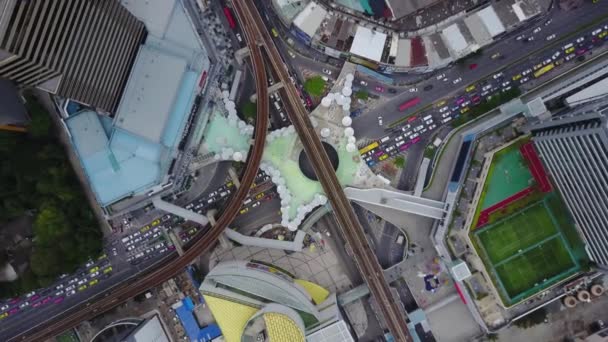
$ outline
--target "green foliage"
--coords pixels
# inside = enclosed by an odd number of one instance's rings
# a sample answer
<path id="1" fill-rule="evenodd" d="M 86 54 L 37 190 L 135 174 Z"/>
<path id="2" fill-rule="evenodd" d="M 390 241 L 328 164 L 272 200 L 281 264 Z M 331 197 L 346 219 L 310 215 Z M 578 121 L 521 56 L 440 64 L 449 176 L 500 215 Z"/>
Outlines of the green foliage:
<path id="1" fill-rule="evenodd" d="M 514 322 L 514 325 L 520 328 L 525 329 L 529 328 L 542 323 L 547 319 L 547 312 L 545 308 L 541 308 L 536 310 L 529 314 Z"/>
<path id="2" fill-rule="evenodd" d="M 484 100 L 478 105 L 473 107 L 466 113 L 455 119 L 451 122 L 453 127 L 457 127 L 466 123 L 471 120 L 475 119 L 479 116 L 484 114 L 511 100 L 520 96 L 522 92 L 517 88 L 513 88 L 508 91 L 495 94 L 490 100 Z"/>
<path id="3" fill-rule="evenodd" d="M 50 136 L 51 124 L 51 120 L 48 113 L 46 111 L 36 99 L 32 96 L 26 96 L 27 103 L 26 104 L 31 120 L 28 129 L 29 134 L 36 138 L 44 138 Z"/>
<path id="4" fill-rule="evenodd" d="M 394 160 L 394 165 L 398 168 L 403 169 L 405 165 L 405 157 L 400 155 L 401 156 L 397 156 Z"/>
<path id="5" fill-rule="evenodd" d="M 323 95 L 325 89 L 326 83 L 321 76 L 316 76 L 310 78 L 305 81 L 304 86 L 305 91 L 312 96 L 318 97 L 322 95 Z"/>
<path id="6" fill-rule="evenodd" d="M 34 215 L 33 231 L 34 235 L 32 252 L 30 256 L 30 267 L 16 282 L 0 284 L 0 296 L 15 295 L 51 282 L 58 274 L 71 271 L 87 259 L 100 253 L 102 245 L 102 234 L 63 149 L 52 134 L 49 114 L 44 109 L 34 98 L 29 97 L 27 104 L 32 121 L 27 134 L 0 132 L 0 157 L 3 161 L 0 165 L 0 218 L 4 221 L 15 219 L 27 213 Z"/>
<path id="7" fill-rule="evenodd" d="M 250 101 L 248 101 L 242 106 L 241 111 L 243 115 L 246 120 L 252 122 L 255 120 L 257 113 L 257 105 Z"/>
<path id="8" fill-rule="evenodd" d="M 428 145 L 425 149 L 424 153 L 424 157 L 431 159 L 433 159 L 434 156 L 436 151 L 436 147 L 433 145 Z"/>
<path id="9" fill-rule="evenodd" d="M 369 96 L 369 94 L 368 92 L 364 90 L 360 90 L 355 93 L 355 98 L 365 101 L 368 100 Z"/>

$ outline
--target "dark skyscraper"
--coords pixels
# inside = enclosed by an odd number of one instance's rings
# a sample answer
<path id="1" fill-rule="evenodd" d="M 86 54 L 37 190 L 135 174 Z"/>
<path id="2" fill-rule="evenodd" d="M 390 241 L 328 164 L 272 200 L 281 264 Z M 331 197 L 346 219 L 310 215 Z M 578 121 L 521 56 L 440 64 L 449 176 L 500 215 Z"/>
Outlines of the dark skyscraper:
<path id="1" fill-rule="evenodd" d="M 117 0 L 0 0 L 0 78 L 9 79 L 20 87 L 37 87 L 66 98 L 70 98 L 99 110 L 112 113 L 118 105 L 132 65 L 141 43 L 145 40 L 146 32 L 144 24 L 131 15 Z"/>

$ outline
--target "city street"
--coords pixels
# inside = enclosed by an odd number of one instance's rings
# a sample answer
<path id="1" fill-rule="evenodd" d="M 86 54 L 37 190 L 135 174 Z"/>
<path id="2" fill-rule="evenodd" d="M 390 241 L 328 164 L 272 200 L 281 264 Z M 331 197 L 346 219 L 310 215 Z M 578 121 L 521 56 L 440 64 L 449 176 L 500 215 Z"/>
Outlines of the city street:
<path id="1" fill-rule="evenodd" d="M 514 62 L 547 45 L 553 44 L 557 46 L 549 52 L 542 52 L 537 56 L 530 56 L 525 63 L 518 63 L 502 71 L 506 74 L 512 74 L 526 69 L 526 64 L 531 67 L 534 61 L 552 55 L 557 48 L 567 43 L 561 42 L 557 43 L 560 39 L 584 24 L 598 18 L 599 14 L 608 12 L 608 2 L 599 2 L 594 4 L 588 3 L 575 10 L 566 13 L 555 7 L 549 15 L 538 21 L 534 24 L 530 23 L 525 29 L 510 33 L 504 38 L 491 46 L 484 48 L 482 54 L 474 57 L 466 58 L 466 65 L 455 64 L 446 69 L 438 70 L 434 75 L 445 74 L 445 81 L 432 77 L 416 85 L 418 92 L 414 93 L 407 91 L 386 100 L 384 104 L 356 118 L 352 125 L 358 138 L 378 139 L 387 133 L 390 124 L 399 120 L 428 105 L 436 102 L 443 98 L 451 98 L 470 84 L 496 73 L 501 68 Z M 417 106 L 401 113 L 398 109 L 399 105 L 412 97 L 419 97 L 421 101 Z M 591 32 L 596 28 L 606 24 L 608 20 L 604 20 L 600 26 L 600 23 L 569 40 L 573 40 Z M 525 42 L 516 38 L 521 35 L 536 37 L 534 42 Z M 383 116 L 384 125 L 379 127 L 377 116 Z M 499 52 L 504 59 L 492 59 L 491 56 Z M 549 42 L 545 38 L 553 33 L 557 37 Z M 541 31 L 536 34 L 531 34 L 536 27 L 542 27 Z M 432 91 L 423 91 L 428 85 L 432 85 Z M 478 65 L 473 71 L 468 68 L 471 64 Z M 551 23 L 544 27 L 544 23 L 551 17 Z M 459 78 L 463 79 L 455 85 L 453 81 Z"/>

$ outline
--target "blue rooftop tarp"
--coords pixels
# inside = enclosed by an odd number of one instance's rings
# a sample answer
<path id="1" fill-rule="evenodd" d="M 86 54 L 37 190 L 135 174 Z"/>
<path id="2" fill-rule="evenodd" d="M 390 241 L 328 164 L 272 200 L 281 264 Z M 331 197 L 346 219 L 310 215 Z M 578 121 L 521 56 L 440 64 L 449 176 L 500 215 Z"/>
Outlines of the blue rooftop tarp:
<path id="1" fill-rule="evenodd" d="M 175 310 L 187 334 L 190 341 L 203 342 L 210 341 L 220 336 L 221 336 L 221 329 L 215 324 L 211 324 L 203 328 L 199 326 L 193 314 L 194 304 L 190 297 L 187 297 L 182 300 L 182 305 Z"/>

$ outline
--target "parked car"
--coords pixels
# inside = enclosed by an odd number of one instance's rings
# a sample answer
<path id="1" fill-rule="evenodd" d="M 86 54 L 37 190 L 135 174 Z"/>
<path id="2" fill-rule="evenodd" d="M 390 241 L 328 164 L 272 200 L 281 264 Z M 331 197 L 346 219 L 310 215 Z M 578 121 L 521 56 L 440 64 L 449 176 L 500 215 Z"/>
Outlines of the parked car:
<path id="1" fill-rule="evenodd" d="M 324 68 L 323 70 L 322 68 L 322 72 L 328 75 L 331 75 L 332 73 L 332 71 L 328 69 Z"/>

